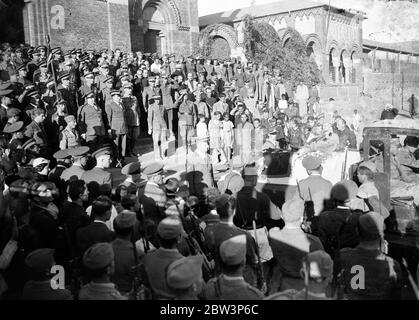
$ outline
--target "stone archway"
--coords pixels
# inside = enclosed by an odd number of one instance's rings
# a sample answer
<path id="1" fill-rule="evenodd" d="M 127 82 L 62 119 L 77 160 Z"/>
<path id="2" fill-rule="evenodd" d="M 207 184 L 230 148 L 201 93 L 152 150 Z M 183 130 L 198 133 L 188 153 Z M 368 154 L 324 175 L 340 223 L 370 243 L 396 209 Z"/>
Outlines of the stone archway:
<path id="1" fill-rule="evenodd" d="M 207 27 L 200 32 L 200 40 L 199 40 L 201 48 L 204 43 L 204 37 L 208 37 L 212 39 L 212 49 L 211 54 L 218 56 L 225 56 L 225 53 L 217 52 L 213 51 L 221 48 L 225 48 L 230 52 L 229 56 L 237 57 L 242 55 L 243 49 L 239 45 L 238 40 L 238 36 L 234 28 L 228 25 L 222 24 L 215 24 Z"/>

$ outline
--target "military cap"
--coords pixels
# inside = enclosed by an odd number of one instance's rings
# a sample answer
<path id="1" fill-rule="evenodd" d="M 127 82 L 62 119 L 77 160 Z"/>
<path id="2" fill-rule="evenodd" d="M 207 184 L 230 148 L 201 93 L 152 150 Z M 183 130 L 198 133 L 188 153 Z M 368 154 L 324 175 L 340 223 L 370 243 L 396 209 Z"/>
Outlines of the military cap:
<path id="1" fill-rule="evenodd" d="M 311 156 L 307 156 L 302 160 L 302 164 L 305 169 L 309 170 L 313 170 L 317 169 L 322 165 L 321 160 L 317 157 Z"/>
<path id="2" fill-rule="evenodd" d="M 143 172 L 145 175 L 150 176 L 157 174 L 161 172 L 162 172 L 163 168 L 164 167 L 162 163 L 158 162 L 154 162 L 146 167 Z"/>
<path id="3" fill-rule="evenodd" d="M 88 153 L 89 151 L 89 147 L 73 147 L 75 148 L 71 148 L 67 149 L 67 153 L 71 156 L 76 157 L 84 155 Z"/>
<path id="4" fill-rule="evenodd" d="M 305 202 L 301 199 L 296 199 L 292 200 L 289 200 L 284 203 L 282 207 L 283 218 L 285 222 L 296 222 L 300 220 L 304 215 L 305 206 Z"/>
<path id="5" fill-rule="evenodd" d="M 112 155 L 112 154 L 111 150 L 109 146 L 105 147 L 99 149 L 94 152 L 93 152 L 92 156 L 96 158 L 97 158 L 104 155 Z"/>
<path id="6" fill-rule="evenodd" d="M 100 270 L 105 268 L 110 265 L 114 259 L 114 252 L 111 244 L 107 243 L 98 243 L 93 245 L 84 253 L 83 258 L 83 263 L 86 268 L 90 270 Z"/>
<path id="7" fill-rule="evenodd" d="M 111 76 L 109 76 L 105 78 L 104 83 L 112 83 L 113 81 L 113 77 Z"/>
<path id="8" fill-rule="evenodd" d="M 77 53 L 81 54 L 82 53 L 82 49 L 77 49 L 76 48 L 75 53 Z"/>
<path id="9" fill-rule="evenodd" d="M 133 162 L 128 164 L 122 168 L 121 173 L 124 175 L 130 175 L 137 174 L 141 173 L 141 163 L 139 162 Z"/>
<path id="10" fill-rule="evenodd" d="M 127 82 L 129 83 L 124 84 L 123 88 L 126 89 L 132 89 L 133 88 L 133 84 L 131 82 Z"/>
<path id="11" fill-rule="evenodd" d="M 39 273 L 47 271 L 50 271 L 51 267 L 55 264 L 54 256 L 55 252 L 54 249 L 48 248 L 43 248 L 32 251 L 28 254 L 25 260 L 25 263 L 28 268 L 35 272 L 39 272 Z"/>
<path id="12" fill-rule="evenodd" d="M 219 250 L 221 259 L 226 265 L 238 265 L 245 261 L 246 253 L 247 249 L 246 240 L 246 235 L 240 235 L 231 238 L 221 243 Z"/>
<path id="13" fill-rule="evenodd" d="M 107 69 L 109 69 L 109 65 L 106 63 L 104 63 L 100 65 L 100 68 Z"/>
<path id="14" fill-rule="evenodd" d="M 186 289 L 190 287 L 197 282 L 202 279 L 202 271 L 203 257 L 198 255 L 181 258 L 175 261 L 168 266 L 167 273 L 167 283 L 170 288 L 177 289 Z"/>
<path id="15" fill-rule="evenodd" d="M 53 155 L 54 158 L 58 160 L 63 159 L 70 157 L 70 156 L 67 151 L 68 150 L 60 150 L 56 152 Z"/>
<path id="16" fill-rule="evenodd" d="M 29 48 L 31 49 L 28 49 L 27 53 L 29 56 L 34 54 L 35 52 L 38 56 L 40 54 L 36 52 L 35 51 L 33 48 Z"/>
<path id="17" fill-rule="evenodd" d="M 63 99 L 58 99 L 53 105 L 54 107 L 58 105 L 67 105 L 67 101 L 66 101 Z"/>
<path id="18" fill-rule="evenodd" d="M 361 238 L 364 240 L 368 240 L 373 241 L 382 238 L 384 234 L 384 220 L 382 216 L 378 213 L 374 212 L 369 212 L 364 214 L 359 217 L 358 226 L 360 233 Z"/>
<path id="19" fill-rule="evenodd" d="M 112 90 L 110 93 L 111 96 L 119 95 L 120 97 L 121 93 L 119 90 Z"/>
<path id="20" fill-rule="evenodd" d="M 117 216 L 114 220 L 114 226 L 117 228 L 122 229 L 126 229 L 131 228 L 135 225 L 136 221 L 136 217 L 135 213 L 127 210 L 125 210 L 120 213 Z"/>
<path id="21" fill-rule="evenodd" d="M 128 74 L 122 74 L 119 76 L 119 80 L 121 80 L 128 77 Z"/>
<path id="22" fill-rule="evenodd" d="M 151 98 L 154 100 L 161 100 L 161 96 L 159 95 L 155 95 Z"/>
<path id="23" fill-rule="evenodd" d="M 34 97 L 39 95 L 39 92 L 37 90 L 33 90 L 33 91 L 28 92 L 26 96 L 29 97 Z"/>
<path id="24" fill-rule="evenodd" d="M 26 70 L 26 66 L 23 64 L 21 65 L 16 69 L 19 71 Z"/>
<path id="25" fill-rule="evenodd" d="M 50 88 L 48 87 L 52 87 L 56 84 L 55 83 L 54 79 L 52 79 L 48 81 L 47 80 L 46 87 Z"/>
<path id="26" fill-rule="evenodd" d="M 375 164 L 376 163 L 374 163 L 370 161 L 366 161 L 359 164 L 359 167 L 364 167 L 368 169 L 372 172 L 377 172 L 377 168 Z"/>
<path id="27" fill-rule="evenodd" d="M 92 91 L 88 91 L 90 92 L 86 92 L 84 96 L 85 99 L 89 98 L 93 98 L 95 97 L 95 93 Z"/>
<path id="28" fill-rule="evenodd" d="M 19 121 L 12 124 L 5 128 L 4 128 L 3 132 L 6 133 L 14 133 L 19 131 L 23 128 L 24 124 L 23 121 Z"/>
<path id="29" fill-rule="evenodd" d="M 5 90 L 1 90 L 0 93 L 0 97 L 4 97 L 10 95 L 12 92 L 13 94 L 13 89 L 7 89 Z"/>
<path id="30" fill-rule="evenodd" d="M 47 66 L 47 64 L 45 60 L 43 60 L 38 63 L 38 67 L 46 68 Z"/>
<path id="31" fill-rule="evenodd" d="M 333 261 L 328 253 L 322 250 L 318 250 L 313 252 L 308 253 L 305 259 L 308 265 L 309 269 L 309 277 L 314 279 L 319 278 L 327 278 L 332 276 L 333 272 Z"/>
<path id="32" fill-rule="evenodd" d="M 32 163 L 32 167 L 34 167 L 34 168 L 40 165 L 47 164 L 51 163 L 50 162 L 49 160 L 41 157 L 37 158 L 35 158 Z"/>
<path id="33" fill-rule="evenodd" d="M 216 208 L 221 208 L 225 206 L 228 202 L 230 200 L 230 196 L 226 194 L 222 194 L 216 198 L 215 203 Z"/>
<path id="34" fill-rule="evenodd" d="M 175 195 L 179 190 L 179 181 L 175 178 L 171 178 L 167 180 L 164 186 L 166 191 L 166 194 L 170 194 Z"/>
<path id="35" fill-rule="evenodd" d="M 158 225 L 157 230 L 158 235 L 163 239 L 169 240 L 174 239 L 181 235 L 183 229 L 181 221 L 176 217 L 171 216 L 162 220 Z"/>
<path id="36" fill-rule="evenodd" d="M 51 53 L 53 53 L 54 54 L 62 51 L 60 47 L 56 47 L 52 49 L 51 48 Z"/>
<path id="37" fill-rule="evenodd" d="M 358 187 L 354 181 L 350 180 L 344 180 L 340 182 L 339 182 L 332 187 L 331 194 L 332 198 L 341 201 L 346 201 L 355 198 L 358 192 Z"/>
<path id="38" fill-rule="evenodd" d="M 155 77 L 149 77 L 148 80 L 150 82 L 155 82 L 156 78 L 155 80 Z"/>
<path id="39" fill-rule="evenodd" d="M 36 47 L 36 51 L 40 51 L 38 50 L 42 49 L 46 50 L 48 48 L 44 45 L 38 45 L 40 46 Z"/>
<path id="40" fill-rule="evenodd" d="M 69 115 L 64 118 L 64 119 L 67 124 L 68 124 L 73 121 L 77 121 L 76 120 L 75 116 L 71 115 Z"/>
<path id="41" fill-rule="evenodd" d="M 87 78 L 94 78 L 94 76 L 93 72 L 86 72 L 88 73 L 84 74 L 84 77 Z"/>
<path id="42" fill-rule="evenodd" d="M 61 76 L 60 74 L 59 81 L 62 81 L 70 78 L 70 74 L 68 73 L 63 73 Z"/>
<path id="43" fill-rule="evenodd" d="M 28 140 L 22 145 L 23 150 L 24 149 L 25 150 L 33 146 L 34 145 L 36 145 L 36 143 L 35 139 L 32 138 Z"/>

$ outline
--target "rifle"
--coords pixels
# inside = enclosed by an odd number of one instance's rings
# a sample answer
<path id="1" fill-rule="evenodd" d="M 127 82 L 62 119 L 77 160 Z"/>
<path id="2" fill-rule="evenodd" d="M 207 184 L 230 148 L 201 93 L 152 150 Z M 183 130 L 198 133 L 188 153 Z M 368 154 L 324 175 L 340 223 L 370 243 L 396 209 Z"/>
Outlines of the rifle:
<path id="1" fill-rule="evenodd" d="M 310 218 L 307 211 L 309 210 L 307 203 L 306 201 L 305 203 L 305 207 L 303 217 L 303 222 L 301 223 L 301 227 L 304 232 L 307 233 L 312 233 L 311 227 L 311 223 Z M 299 183 L 297 179 L 296 180 L 297 184 L 298 192 L 301 198 L 301 191 Z M 311 202 L 312 203 L 311 191 L 309 190 Z"/>
<path id="2" fill-rule="evenodd" d="M 257 235 L 256 221 L 254 219 L 253 222 L 253 230 L 255 235 L 255 239 L 256 245 L 255 247 L 257 259 L 257 288 L 262 291 L 266 291 L 266 284 L 264 278 L 261 260 L 259 251 Z"/>
<path id="3" fill-rule="evenodd" d="M 345 156 L 344 163 L 342 165 L 341 177 L 341 181 L 345 180 L 346 176 L 346 171 L 347 161 L 349 145 L 349 141 L 348 141 L 346 146 L 345 149 Z"/>

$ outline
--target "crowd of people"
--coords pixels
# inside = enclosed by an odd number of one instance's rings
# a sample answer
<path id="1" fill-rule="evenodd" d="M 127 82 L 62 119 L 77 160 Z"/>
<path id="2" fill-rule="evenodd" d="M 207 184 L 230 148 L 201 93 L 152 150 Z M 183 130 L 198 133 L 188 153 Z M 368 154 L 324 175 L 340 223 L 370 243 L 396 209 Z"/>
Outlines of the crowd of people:
<path id="1" fill-rule="evenodd" d="M 237 59 L 223 61 L 136 52 L 73 49 L 64 53 L 60 48 L 3 45 L 0 52 L 0 130 L 3 134 L 1 139 L 0 222 L 0 295 L 3 299 L 95 299 L 99 300 L 152 299 L 218 300 L 243 299 L 334 299 L 343 296 L 349 299 L 401 299 L 402 276 L 400 264 L 385 254 L 384 221 L 389 215 L 381 203 L 372 177 L 379 166 L 376 162 L 363 162 L 358 169 L 358 186 L 353 180 L 345 180 L 335 185 L 321 177 L 323 168 L 320 159 L 307 155 L 302 162 L 310 178 L 299 182 L 298 191 L 279 209 L 265 193 L 256 190 L 259 175 L 271 165 L 273 150 L 295 152 L 305 146 L 322 142 L 332 145 L 334 150 L 357 149 L 361 120 L 357 110 L 349 123 L 336 113 L 332 115 L 322 113 L 316 84 L 300 83 L 294 87 L 274 69 Z M 163 161 L 168 155 L 168 141 L 173 141 L 187 152 L 185 179 L 165 178 Z M 152 136 L 155 162 L 145 165 L 135 150 L 141 136 Z M 366 288 L 361 291 L 351 285 L 351 268 L 355 265 L 365 266 Z M 65 269 L 65 288 L 53 286 L 55 264 Z M 229 172 L 216 182 L 213 171 L 215 165 L 228 166 Z M 408 139 L 407 152 L 413 157 L 418 146 L 418 140 Z M 125 180 L 117 185 L 110 167 L 116 167 Z M 261 172 L 256 163 L 258 158 L 264 159 Z"/>

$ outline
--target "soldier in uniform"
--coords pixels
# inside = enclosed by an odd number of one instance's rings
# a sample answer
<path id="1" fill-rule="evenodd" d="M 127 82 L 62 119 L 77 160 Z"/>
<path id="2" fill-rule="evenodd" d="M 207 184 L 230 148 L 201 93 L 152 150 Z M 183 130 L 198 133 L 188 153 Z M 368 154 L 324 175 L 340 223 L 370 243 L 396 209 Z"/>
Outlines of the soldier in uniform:
<path id="1" fill-rule="evenodd" d="M 137 139 L 140 135 L 140 125 L 141 111 L 138 102 L 137 98 L 132 94 L 133 90 L 133 86 L 130 82 L 129 84 L 125 85 L 123 89 L 122 103 L 124 107 L 125 113 L 125 119 L 128 131 L 127 138 L 127 144 L 128 153 L 132 156 L 137 156 L 134 152 L 135 144 Z"/>
<path id="2" fill-rule="evenodd" d="M 266 298 L 265 300 L 333 300 L 327 297 L 327 290 L 332 280 L 334 264 L 330 256 L 325 252 L 321 250 L 318 250 L 313 252 L 308 253 L 302 262 L 301 274 L 302 280 L 308 277 L 308 282 L 302 290 L 291 289 L 276 293 Z"/>
<path id="3" fill-rule="evenodd" d="M 96 101 L 97 97 L 97 89 L 94 83 L 94 74 L 91 72 L 87 72 L 84 76 L 84 82 L 82 86 L 80 87 L 79 92 L 79 106 L 83 106 L 86 102 L 87 94 L 93 93 L 95 101 Z"/>
<path id="4" fill-rule="evenodd" d="M 48 140 L 46 131 L 43 124 L 46 118 L 46 112 L 42 109 L 38 108 L 34 109 L 33 116 L 33 120 L 26 128 L 24 135 L 29 139 L 33 138 L 40 148 L 42 152 L 47 152 L 48 146 Z"/>
<path id="5" fill-rule="evenodd" d="M 70 167 L 71 161 L 71 157 L 67 152 L 67 150 L 59 150 L 53 154 L 53 157 L 57 160 L 57 164 L 55 168 L 50 171 L 48 175 L 48 180 L 54 182 L 57 187 L 59 188 L 63 185 L 62 184 L 61 176 L 64 170 Z M 61 189 L 60 192 L 60 196 L 64 195 L 63 194 L 62 191 L 66 191 Z"/>
<path id="6" fill-rule="evenodd" d="M 96 183 L 100 186 L 105 185 L 113 186 L 113 181 L 112 174 L 106 171 L 110 166 L 112 161 L 111 157 L 112 153 L 110 147 L 104 147 L 92 153 L 92 156 L 96 158 L 96 166 L 91 170 L 84 172 L 81 178 L 87 184 L 92 183 L 90 182 Z"/>
<path id="7" fill-rule="evenodd" d="M 86 162 L 86 158 L 85 157 L 90 148 L 87 147 L 77 147 L 69 149 L 68 148 L 67 152 L 72 158 L 73 165 L 69 167 L 70 168 L 64 170 L 61 175 L 61 180 L 65 181 L 66 182 L 73 178 L 81 179 L 82 175 L 85 173 L 84 166 Z"/>
<path id="8" fill-rule="evenodd" d="M 145 182 L 145 179 L 142 178 L 142 170 L 141 163 L 137 162 L 132 162 L 122 168 L 121 173 L 122 174 L 126 176 L 126 179 L 117 187 L 116 191 L 117 195 L 119 193 L 122 199 L 123 195 L 121 194 L 121 190 L 124 186 L 126 189 L 126 193 L 136 195 L 139 187 L 140 182 Z"/>
<path id="9" fill-rule="evenodd" d="M 60 137 L 59 139 L 60 141 L 59 146 L 61 150 L 66 150 L 64 149 L 79 147 L 81 144 L 79 135 L 76 129 L 77 124 L 75 116 L 71 115 L 64 117 L 64 119 L 67 124 L 66 128 L 60 133 Z"/>
<path id="10" fill-rule="evenodd" d="M 114 142 L 117 148 L 117 155 L 118 166 L 122 166 L 120 162 L 124 160 L 126 153 L 126 140 L 127 128 L 125 120 L 125 111 L 123 106 L 121 102 L 121 95 L 119 90 L 114 90 L 111 92 L 112 100 L 110 103 L 105 106 L 106 113 L 108 120 L 109 128 L 109 132 L 114 138 Z"/>
<path id="11" fill-rule="evenodd" d="M 201 299 L 206 300 L 261 300 L 263 297 L 263 293 L 246 282 L 243 277 L 243 271 L 245 266 L 246 254 L 247 250 L 246 243 L 246 235 L 238 235 L 227 240 L 222 243 L 219 250 L 222 264 L 221 265 L 222 274 L 219 276 L 210 280 L 205 286 L 200 296 Z"/>
<path id="12" fill-rule="evenodd" d="M 308 156 L 303 159 L 302 163 L 303 167 L 307 170 L 308 178 L 300 181 L 298 184 L 297 193 L 296 191 L 295 197 L 299 197 L 305 201 L 306 203 L 309 202 L 308 206 L 312 205 L 314 209 L 314 215 L 317 216 L 324 210 L 325 206 L 325 201 L 329 200 L 331 191 L 333 186 L 331 182 L 325 179 L 321 176 L 323 169 L 320 159 L 312 156 Z"/>
<path id="13" fill-rule="evenodd" d="M 160 94 L 149 98 L 148 121 L 148 132 L 153 138 L 153 144 L 155 156 L 155 159 L 158 160 L 165 158 L 165 150 L 164 146 L 166 142 L 167 134 L 167 125 L 164 118 L 165 110 L 164 106 L 160 104 L 161 100 Z"/>
<path id="14" fill-rule="evenodd" d="M 77 94 L 75 90 L 70 85 L 70 75 L 69 73 L 65 73 L 59 77 L 59 81 L 61 82 L 57 88 L 59 97 L 67 102 L 67 110 L 70 115 L 76 116 L 78 107 L 77 103 Z"/>
<path id="15" fill-rule="evenodd" d="M 149 85 L 149 86 L 144 88 L 142 95 L 143 99 L 143 105 L 146 111 L 148 112 L 150 99 L 152 99 L 154 96 L 161 95 L 160 88 L 159 89 L 156 85 L 156 81 L 155 77 L 149 77 L 148 81 Z"/>
<path id="16" fill-rule="evenodd" d="M 155 251 L 147 253 L 144 258 L 144 264 L 150 286 L 153 293 L 153 297 L 156 299 L 173 299 L 175 296 L 173 292 L 169 289 L 167 281 L 167 274 L 168 266 L 172 264 L 175 261 L 183 258 L 177 248 L 178 242 L 181 236 L 183 230 L 181 222 L 177 217 L 169 217 L 160 222 L 157 228 L 157 233 L 161 246 L 160 248 Z"/>
<path id="17" fill-rule="evenodd" d="M 79 109 L 78 114 L 78 123 L 82 138 L 88 143 L 92 144 L 99 143 L 99 139 L 105 136 L 106 132 L 103 120 L 103 111 L 96 105 L 95 100 L 95 93 L 90 91 L 86 94 L 85 98 L 87 103 Z"/>
<path id="18" fill-rule="evenodd" d="M 177 125 L 179 126 L 178 131 L 180 135 L 182 140 L 182 144 L 185 148 L 189 148 L 191 140 L 194 135 L 194 127 L 197 121 L 197 117 L 196 110 L 194 103 L 190 101 L 189 96 L 186 89 L 180 91 L 181 96 L 176 104 L 180 103 L 178 113 L 179 120 Z"/>
<path id="19" fill-rule="evenodd" d="M 115 284 L 111 282 L 111 278 L 115 271 L 115 255 L 111 244 L 107 243 L 97 243 L 88 249 L 83 256 L 83 264 L 91 280 L 92 281 L 81 289 L 79 295 L 79 300 L 127 300 L 127 298 L 121 295 L 119 291 L 116 289 Z"/>
<path id="20" fill-rule="evenodd" d="M 198 300 L 198 296 L 203 286 L 202 270 L 203 260 L 202 256 L 192 256 L 179 259 L 170 264 L 167 270 L 167 282 L 168 286 L 173 293 L 175 300 Z"/>
<path id="21" fill-rule="evenodd" d="M 26 267 L 29 272 L 29 279 L 24 286 L 22 296 L 22 300 L 72 300 L 73 298 L 70 291 L 66 289 L 53 289 L 51 285 L 51 277 L 52 279 L 51 269 L 55 264 L 54 258 L 55 250 L 50 248 L 41 248 L 31 252 L 26 256 L 25 263 Z"/>

